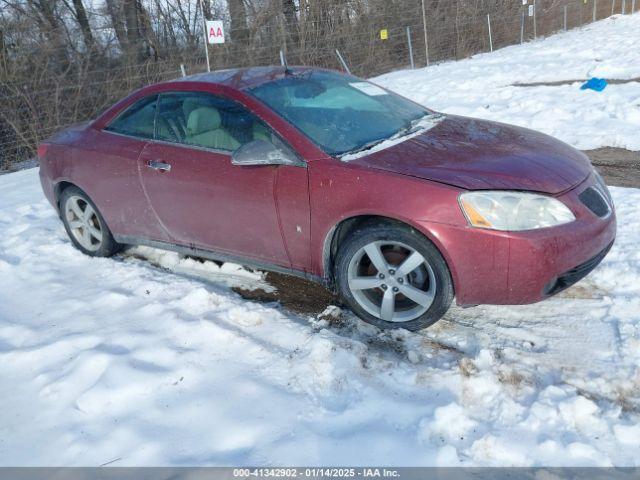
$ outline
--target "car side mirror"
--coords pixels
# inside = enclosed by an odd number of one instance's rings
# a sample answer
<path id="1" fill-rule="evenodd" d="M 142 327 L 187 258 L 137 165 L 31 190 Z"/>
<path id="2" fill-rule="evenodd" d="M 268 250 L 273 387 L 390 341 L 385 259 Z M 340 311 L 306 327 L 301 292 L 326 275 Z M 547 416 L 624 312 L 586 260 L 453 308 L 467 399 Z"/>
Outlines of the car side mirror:
<path id="1" fill-rule="evenodd" d="M 233 152 L 232 157 L 232 164 L 242 166 L 273 165 L 306 166 L 307 165 L 292 153 L 276 147 L 272 143 L 258 139 L 243 145 Z"/>

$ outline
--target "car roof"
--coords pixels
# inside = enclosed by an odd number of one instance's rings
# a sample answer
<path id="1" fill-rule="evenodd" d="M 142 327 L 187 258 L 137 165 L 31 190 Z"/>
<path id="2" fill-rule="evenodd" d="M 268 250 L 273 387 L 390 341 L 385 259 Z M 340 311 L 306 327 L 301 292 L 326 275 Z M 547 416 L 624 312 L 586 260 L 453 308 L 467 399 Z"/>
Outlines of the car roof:
<path id="1" fill-rule="evenodd" d="M 315 67 L 306 67 L 299 66 L 293 67 L 271 66 L 265 66 L 261 67 L 253 67 L 221 70 L 196 74 L 173 80 L 167 83 L 187 81 L 201 82 L 225 85 L 239 90 L 243 90 L 252 88 L 263 83 L 281 79 L 288 75 L 298 75 L 314 71 L 325 71 L 327 70 Z"/>

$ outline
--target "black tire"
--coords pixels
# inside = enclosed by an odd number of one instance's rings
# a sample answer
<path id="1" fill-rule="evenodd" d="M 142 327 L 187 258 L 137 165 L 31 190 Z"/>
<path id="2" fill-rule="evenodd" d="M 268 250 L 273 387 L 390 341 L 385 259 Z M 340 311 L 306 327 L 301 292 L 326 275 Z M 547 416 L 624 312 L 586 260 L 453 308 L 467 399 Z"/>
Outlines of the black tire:
<path id="1" fill-rule="evenodd" d="M 102 215 L 97 207 L 91 199 L 80 189 L 74 186 L 65 189 L 60 196 L 59 203 L 60 211 L 60 215 L 66 231 L 74 247 L 86 255 L 94 257 L 109 257 L 120 251 L 124 246 L 116 242 Z M 92 221 L 97 223 L 103 237 L 98 244 L 96 240 L 96 248 L 90 250 L 84 247 L 76 238 L 70 226 L 69 220 L 66 214 L 66 204 L 74 197 L 79 198 L 93 209 L 95 213 L 95 217 Z"/>
<path id="2" fill-rule="evenodd" d="M 450 272 L 444 259 L 434 244 L 419 232 L 412 228 L 385 222 L 371 222 L 355 229 L 344 241 L 340 247 L 335 262 L 335 278 L 339 293 L 343 300 L 359 318 L 382 329 L 393 329 L 402 328 L 411 331 L 415 331 L 429 327 L 439 320 L 448 310 L 454 298 L 454 290 Z M 435 296 L 430 306 L 425 312 L 415 319 L 400 322 L 394 321 L 387 321 L 373 315 L 363 308 L 355 297 L 349 286 L 349 265 L 356 254 L 372 242 L 386 242 L 384 241 L 400 242 L 410 247 L 422 255 L 431 268 L 435 281 Z"/>

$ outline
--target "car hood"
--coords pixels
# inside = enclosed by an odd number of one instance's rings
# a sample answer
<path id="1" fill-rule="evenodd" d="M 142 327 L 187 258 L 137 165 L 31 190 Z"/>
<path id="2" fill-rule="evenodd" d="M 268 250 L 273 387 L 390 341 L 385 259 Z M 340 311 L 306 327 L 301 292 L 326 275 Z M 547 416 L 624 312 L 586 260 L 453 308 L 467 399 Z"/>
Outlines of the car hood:
<path id="1" fill-rule="evenodd" d="M 445 119 L 429 130 L 390 147 L 350 161 L 355 164 L 444 183 L 466 189 L 496 189 L 525 190 L 556 194 L 569 189 L 583 181 L 591 173 L 591 165 L 586 155 L 566 144 L 547 135 L 524 128 L 493 122 L 457 116 L 447 115 Z"/>

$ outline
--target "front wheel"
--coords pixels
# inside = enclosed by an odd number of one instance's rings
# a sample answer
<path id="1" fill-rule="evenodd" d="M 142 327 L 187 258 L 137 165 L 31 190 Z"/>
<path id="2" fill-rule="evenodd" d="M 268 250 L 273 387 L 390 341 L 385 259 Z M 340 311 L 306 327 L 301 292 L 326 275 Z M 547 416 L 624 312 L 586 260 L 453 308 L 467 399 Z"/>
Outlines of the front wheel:
<path id="1" fill-rule="evenodd" d="M 356 314 L 365 321 L 383 329 L 400 328 L 414 331 L 428 327 L 440 319 L 447 311 L 453 299 L 454 291 L 450 273 L 444 259 L 436 247 L 420 233 L 412 229 L 383 223 L 370 225 L 357 229 L 345 241 L 339 250 L 336 262 L 336 279 L 341 296 Z"/>
<path id="2" fill-rule="evenodd" d="M 83 191 L 76 187 L 69 187 L 63 191 L 60 200 L 60 212 L 66 231 L 75 247 L 87 255 L 99 257 L 109 257 L 116 253 L 123 247 L 115 241 L 104 219 L 95 205 Z"/>

